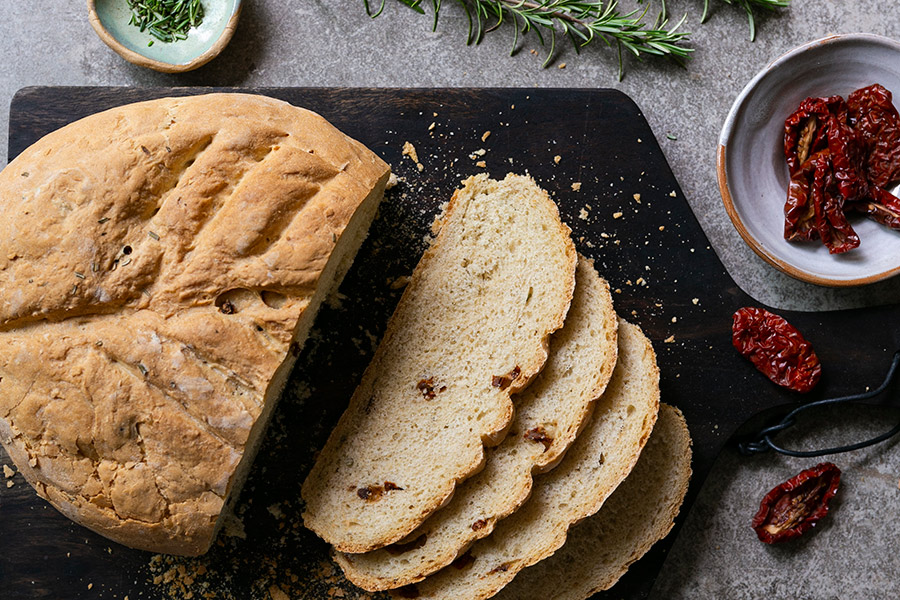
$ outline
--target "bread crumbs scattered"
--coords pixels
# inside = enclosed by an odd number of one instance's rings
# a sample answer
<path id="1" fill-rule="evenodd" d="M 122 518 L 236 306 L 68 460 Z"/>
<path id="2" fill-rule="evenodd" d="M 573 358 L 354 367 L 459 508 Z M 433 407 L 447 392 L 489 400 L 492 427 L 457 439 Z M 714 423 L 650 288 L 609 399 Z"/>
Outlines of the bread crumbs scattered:
<path id="1" fill-rule="evenodd" d="M 484 160 L 480 160 L 476 162 L 476 166 L 482 168 L 486 168 L 486 163 Z"/>
<path id="2" fill-rule="evenodd" d="M 477 150 L 470 154 L 469 158 L 473 160 L 477 160 L 478 158 L 483 156 L 486 154 L 486 150 L 482 148 L 482 149 Z"/>
<path id="3" fill-rule="evenodd" d="M 536 55 L 538 54 L 537 50 L 533 49 L 531 49 L 530 52 L 532 55 Z"/>
<path id="4" fill-rule="evenodd" d="M 576 192 L 581 190 L 582 184 L 581 182 L 575 182 L 571 184 L 571 189 Z"/>
<path id="5" fill-rule="evenodd" d="M 669 193 L 670 198 L 671 197 L 677 197 L 677 195 L 675 191 L 674 190 Z"/>
<path id="6" fill-rule="evenodd" d="M 555 164 L 559 164 L 562 158 L 561 155 L 555 155 L 553 159 L 553 160 Z"/>
<path id="7" fill-rule="evenodd" d="M 624 213 L 620 212 L 616 212 L 612 214 L 614 219 L 618 219 L 622 217 Z"/>
<path id="8" fill-rule="evenodd" d="M 698 305 L 699 303 L 699 298 L 694 298 L 693 297 L 692 302 L 694 305 Z"/>
<path id="9" fill-rule="evenodd" d="M 664 342 L 667 343 L 674 343 L 675 340 L 674 335 L 671 335 L 665 339 Z"/>
<path id="10" fill-rule="evenodd" d="M 641 201 L 641 195 L 640 193 L 637 193 L 633 194 L 633 199 L 638 203 L 642 202 Z"/>
<path id="11" fill-rule="evenodd" d="M 582 207 L 579 214 L 579 218 L 582 220 L 587 220 L 589 213 L 583 208 Z"/>
<path id="12" fill-rule="evenodd" d="M 608 233 L 604 232 L 601 232 L 600 237 L 601 235 L 601 238 L 607 239 L 610 237 Z"/>
<path id="13" fill-rule="evenodd" d="M 9 465 L 4 464 L 3 467 L 3 472 L 6 478 L 11 478 L 15 475 L 15 471 L 8 466 Z"/>
<path id="14" fill-rule="evenodd" d="M 428 129 L 429 131 L 433 131 L 436 126 L 436 124 L 437 123 L 433 122 L 429 125 Z"/>
<path id="15" fill-rule="evenodd" d="M 482 142 L 485 142 L 491 134 L 491 132 L 490 130 L 486 130 L 481 137 Z"/>

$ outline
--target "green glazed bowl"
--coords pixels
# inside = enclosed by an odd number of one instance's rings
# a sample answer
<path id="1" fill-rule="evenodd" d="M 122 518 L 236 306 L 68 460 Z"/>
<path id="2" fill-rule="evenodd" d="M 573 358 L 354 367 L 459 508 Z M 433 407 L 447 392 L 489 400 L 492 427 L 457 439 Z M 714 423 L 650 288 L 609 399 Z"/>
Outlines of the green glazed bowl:
<path id="1" fill-rule="evenodd" d="M 201 24 L 189 32 L 187 39 L 169 43 L 159 41 L 146 32 L 141 32 L 138 27 L 129 24 L 131 13 L 126 0 L 87 0 L 91 24 L 98 35 L 107 45 L 129 62 L 162 72 L 173 73 L 189 71 L 204 65 L 220 53 L 229 42 L 236 28 L 241 9 L 242 0 L 203 0 L 204 16 Z"/>

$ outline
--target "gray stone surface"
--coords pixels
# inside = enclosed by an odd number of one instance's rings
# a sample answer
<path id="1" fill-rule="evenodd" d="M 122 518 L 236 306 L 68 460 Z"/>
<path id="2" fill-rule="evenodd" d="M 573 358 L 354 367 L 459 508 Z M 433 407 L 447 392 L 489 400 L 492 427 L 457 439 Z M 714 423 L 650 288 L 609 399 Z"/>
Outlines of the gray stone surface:
<path id="1" fill-rule="evenodd" d="M 220 58 L 194 73 L 167 76 L 129 65 L 103 45 L 90 28 L 83 2 L 51 0 L 0 1 L 0 54 L 5 58 L 0 77 L 0 140 L 6 136 L 8 103 L 17 88 L 30 85 L 102 85 L 135 86 L 202 85 L 259 86 L 466 86 L 615 87 L 627 93 L 642 107 L 690 203 L 720 257 L 740 286 L 761 302 L 783 308 L 821 310 L 899 301 L 900 278 L 860 290 L 833 290 L 802 284 L 771 270 L 740 241 L 722 207 L 715 178 L 715 150 L 719 129 L 736 95 L 757 70 L 793 46 L 834 33 L 862 31 L 900 38 L 900 12 L 892 2 L 869 0 L 849 2 L 795 0 L 791 9 L 760 20 L 758 41 L 749 43 L 744 13 L 718 0 L 710 0 L 713 8 L 708 24 L 698 23 L 702 0 L 668 0 L 671 14 L 689 13 L 685 28 L 693 32 L 694 57 L 685 69 L 664 62 L 627 60 L 626 79 L 617 82 L 615 54 L 599 44 L 577 55 L 566 46 L 550 69 L 542 69 L 543 51 L 528 37 L 515 57 L 508 57 L 511 33 L 507 27 L 490 35 L 479 48 L 464 45 L 465 17 L 458 5 L 447 1 L 437 33 L 431 33 L 429 17 L 419 16 L 390 0 L 381 19 L 367 19 L 360 0 L 248 0 L 236 37 Z M 662 578 L 660 598 L 896 598 L 900 565 L 897 550 L 900 456 L 894 445 L 835 459 L 847 472 L 836 512 L 813 537 L 787 548 L 768 548 L 757 542 L 747 525 L 759 499 L 771 486 L 815 461 L 765 457 L 748 460 L 726 454 L 719 463 L 688 522 Z M 816 420 L 819 426 L 841 423 L 841 434 L 856 439 L 900 418 L 895 408 L 878 411 L 849 409 Z M 0 149 L 0 161 L 5 162 L 5 146 Z"/>

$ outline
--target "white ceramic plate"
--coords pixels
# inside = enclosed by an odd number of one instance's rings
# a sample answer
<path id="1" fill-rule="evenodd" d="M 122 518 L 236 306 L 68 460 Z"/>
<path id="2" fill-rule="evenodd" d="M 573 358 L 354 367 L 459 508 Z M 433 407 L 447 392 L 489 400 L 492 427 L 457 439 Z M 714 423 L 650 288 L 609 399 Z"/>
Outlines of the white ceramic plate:
<path id="1" fill-rule="evenodd" d="M 894 93 L 895 107 L 900 101 L 900 42 L 870 34 L 846 34 L 821 39 L 792 50 L 771 63 L 746 86 L 733 105 L 720 135 L 717 157 L 717 173 L 723 201 L 735 227 L 751 248 L 767 262 L 791 276 L 812 283 L 829 286 L 852 286 L 872 283 L 900 273 L 900 234 L 861 215 L 849 218 L 861 241 L 859 248 L 839 255 L 831 255 L 821 241 L 792 243 L 783 239 L 784 221 L 783 209 L 790 177 L 783 153 L 783 123 L 806 97 L 840 95 L 846 98 L 852 91 L 878 82 Z"/>

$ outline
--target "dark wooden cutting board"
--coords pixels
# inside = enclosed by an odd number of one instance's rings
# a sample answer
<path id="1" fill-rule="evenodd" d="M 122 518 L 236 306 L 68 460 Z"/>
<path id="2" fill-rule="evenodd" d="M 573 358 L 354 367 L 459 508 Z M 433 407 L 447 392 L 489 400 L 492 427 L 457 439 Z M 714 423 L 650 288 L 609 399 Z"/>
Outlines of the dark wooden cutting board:
<path id="1" fill-rule="evenodd" d="M 243 528 L 242 536 L 222 535 L 207 557 L 179 560 L 124 548 L 71 523 L 38 497 L 17 474 L 13 488 L 0 487 L 0 597 L 11 600 L 22 598 L 280 598 L 279 589 L 292 598 L 359 598 L 329 562 L 326 546 L 301 526 L 299 490 L 313 456 L 340 415 L 402 291 L 389 285 L 395 278 L 410 273 L 422 251 L 434 216 L 464 176 L 486 171 L 499 178 L 508 172 L 529 173 L 555 198 L 581 252 L 596 259 L 598 269 L 611 283 L 618 313 L 643 327 L 658 352 L 663 400 L 684 410 L 694 441 L 694 477 L 682 515 L 688 511 L 716 455 L 740 425 L 757 412 L 798 402 L 798 397 L 771 384 L 730 348 L 731 315 L 737 307 L 755 304 L 726 273 L 691 212 L 641 111 L 626 95 L 610 90 L 508 89 L 308 89 L 276 88 L 250 90 L 315 110 L 381 155 L 404 181 L 388 194 L 369 236 L 343 286 L 340 305 L 323 308 L 238 504 L 235 531 Z M 806 400 L 858 392 L 880 382 L 900 341 L 900 306 L 828 313 L 783 313 L 814 345 L 824 365 L 823 383 Z M 19 91 L 10 109 L 9 150 L 10 159 L 43 135 L 67 123 L 100 110 L 135 101 L 213 91 L 206 88 L 147 89 L 35 87 Z M 646 598 L 675 533 L 638 562 L 612 592 L 597 598 Z M 416 147 L 422 170 L 400 153 L 407 140 Z M 0 462 L 11 463 L 1 450 Z"/>

